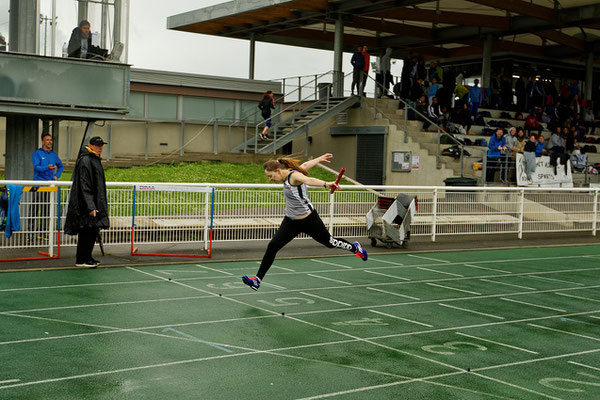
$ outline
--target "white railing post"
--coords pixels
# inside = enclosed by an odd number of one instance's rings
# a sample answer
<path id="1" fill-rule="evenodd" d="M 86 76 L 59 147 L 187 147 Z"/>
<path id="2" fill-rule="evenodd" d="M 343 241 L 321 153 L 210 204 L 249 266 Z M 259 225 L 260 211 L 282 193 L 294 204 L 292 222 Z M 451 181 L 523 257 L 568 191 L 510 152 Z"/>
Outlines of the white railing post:
<path id="1" fill-rule="evenodd" d="M 597 225 L 598 203 L 599 191 L 600 190 L 596 189 L 594 195 L 593 215 L 592 232 L 593 236 L 596 236 Z"/>
<path id="2" fill-rule="evenodd" d="M 53 250 L 54 244 L 54 230 L 56 226 L 57 222 L 55 221 L 56 215 L 55 211 L 56 203 L 56 199 L 57 191 L 55 192 L 49 192 L 50 196 L 49 197 L 50 205 L 48 227 L 49 232 L 48 233 L 48 244 L 49 246 L 48 253 L 50 257 L 54 256 Z"/>
<path id="3" fill-rule="evenodd" d="M 518 238 L 522 240 L 523 234 L 523 229 L 524 209 L 524 197 L 525 191 L 523 188 L 520 192 L 520 206 L 519 215 L 518 234 Z"/>
<path id="4" fill-rule="evenodd" d="M 209 239 L 208 237 L 209 233 L 210 203 L 210 196 L 212 193 L 207 191 L 205 194 L 205 203 L 204 224 L 204 250 L 208 249 L 209 244 L 208 243 Z"/>
<path id="5" fill-rule="evenodd" d="M 435 188 L 433 193 L 432 212 L 432 242 L 435 242 L 436 237 L 437 223 L 437 206 L 438 194 L 438 190 L 439 189 Z"/>
<path id="6" fill-rule="evenodd" d="M 335 191 L 331 194 L 330 195 L 330 210 L 329 223 L 329 231 L 332 236 L 333 234 L 334 212 L 334 206 L 335 194 L 336 192 Z"/>

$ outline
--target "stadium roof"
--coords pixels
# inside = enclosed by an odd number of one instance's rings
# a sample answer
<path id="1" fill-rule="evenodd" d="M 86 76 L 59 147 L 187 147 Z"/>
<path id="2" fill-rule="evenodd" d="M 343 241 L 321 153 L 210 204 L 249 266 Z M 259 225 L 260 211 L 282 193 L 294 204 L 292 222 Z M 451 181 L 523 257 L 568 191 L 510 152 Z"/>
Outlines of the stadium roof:
<path id="1" fill-rule="evenodd" d="M 589 0 L 399 0 L 236 0 L 168 17 L 167 26 L 171 29 L 203 34 L 260 41 L 329 50 L 333 50 L 335 22 L 340 16 L 344 22 L 344 51 L 353 52 L 356 45 L 365 44 L 375 51 L 391 46 L 396 57 L 417 53 L 429 58 L 450 58 L 481 55 L 483 51 L 483 38 L 489 34 L 494 37 L 493 53 L 508 52 L 561 60 L 586 58 L 588 53 L 600 50 L 600 2 Z"/>

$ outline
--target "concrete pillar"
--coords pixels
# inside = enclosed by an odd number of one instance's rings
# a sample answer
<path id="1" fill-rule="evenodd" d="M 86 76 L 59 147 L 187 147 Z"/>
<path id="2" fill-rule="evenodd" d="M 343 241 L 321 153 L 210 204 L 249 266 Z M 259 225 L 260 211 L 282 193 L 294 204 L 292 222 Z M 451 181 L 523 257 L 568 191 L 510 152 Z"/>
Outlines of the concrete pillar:
<path id="1" fill-rule="evenodd" d="M 100 47 L 102 48 L 106 48 L 107 43 L 108 21 L 108 12 L 109 12 L 107 3 L 103 3 L 101 6 L 101 22 L 100 43 Z"/>
<path id="2" fill-rule="evenodd" d="M 11 116 L 6 118 L 6 153 L 5 157 L 6 169 L 5 175 L 7 180 L 28 180 L 33 178 L 32 154 L 39 146 L 38 118 L 29 116 Z"/>
<path id="3" fill-rule="evenodd" d="M 491 64 L 492 58 L 493 36 L 489 34 L 485 37 L 483 49 L 482 75 L 481 86 L 482 89 L 490 87 L 491 79 Z"/>
<path id="4" fill-rule="evenodd" d="M 87 0 L 78 0 L 78 19 L 76 24 L 78 25 L 80 21 L 84 20 L 88 20 L 88 4 Z"/>
<path id="5" fill-rule="evenodd" d="M 584 92 L 584 98 L 588 100 L 592 100 L 593 78 L 594 56 L 594 52 L 589 52 L 586 61 L 586 74 Z"/>
<path id="6" fill-rule="evenodd" d="M 38 118 L 34 116 L 19 116 L 12 115 L 6 117 L 6 135 L 5 139 L 6 149 L 5 163 L 6 179 L 33 179 L 33 170 L 31 155 L 39 145 L 39 133 Z M 9 30 L 10 34 L 10 51 L 37 54 L 39 46 L 38 24 L 39 9 L 37 0 L 10 0 Z"/>
<path id="7" fill-rule="evenodd" d="M 39 47 L 39 22 L 38 24 L 39 13 L 38 0 L 10 0 L 9 32 L 10 42 L 10 51 L 24 53 L 37 54 Z"/>
<path id="8" fill-rule="evenodd" d="M 251 33 L 250 42 L 249 66 L 249 79 L 254 79 L 255 75 L 255 49 L 256 41 L 255 43 L 254 33 Z"/>
<path id="9" fill-rule="evenodd" d="M 51 133 L 53 138 L 53 151 L 55 151 L 58 155 L 59 153 L 59 144 L 60 120 L 58 119 L 53 119 L 52 122 L 52 129 Z"/>
<path id="10" fill-rule="evenodd" d="M 336 97 L 342 97 L 344 93 L 343 70 L 342 66 L 343 60 L 344 29 L 344 25 L 342 16 L 340 13 L 336 20 L 335 25 L 334 48 L 334 67 L 333 65 L 334 76 L 333 95 Z"/>

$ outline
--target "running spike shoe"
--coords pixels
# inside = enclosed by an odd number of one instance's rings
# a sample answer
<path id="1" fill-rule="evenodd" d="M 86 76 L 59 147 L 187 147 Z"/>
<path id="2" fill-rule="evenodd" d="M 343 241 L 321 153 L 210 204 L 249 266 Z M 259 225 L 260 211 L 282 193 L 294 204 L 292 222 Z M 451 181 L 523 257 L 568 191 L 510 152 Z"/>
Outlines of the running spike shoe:
<path id="1" fill-rule="evenodd" d="M 363 249 L 359 242 L 355 241 L 357 242 L 352 243 L 355 245 L 356 249 L 356 256 L 361 258 L 363 261 L 367 261 L 368 257 L 367 251 Z"/>
<path id="2" fill-rule="evenodd" d="M 250 286 L 250 288 L 254 290 L 258 290 L 260 286 L 260 282 L 261 282 L 259 278 L 254 276 L 253 277 L 249 277 L 245 275 L 242 278 L 243 283 L 249 286 Z"/>

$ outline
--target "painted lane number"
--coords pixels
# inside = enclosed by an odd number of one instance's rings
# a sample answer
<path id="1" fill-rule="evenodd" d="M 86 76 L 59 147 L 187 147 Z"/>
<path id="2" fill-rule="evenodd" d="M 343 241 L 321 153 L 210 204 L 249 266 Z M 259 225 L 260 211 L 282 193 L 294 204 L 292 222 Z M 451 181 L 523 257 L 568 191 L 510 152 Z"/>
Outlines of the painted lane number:
<path id="1" fill-rule="evenodd" d="M 466 346 L 475 348 L 477 350 L 482 351 L 486 351 L 488 348 L 482 345 L 469 342 L 457 341 L 453 341 L 451 342 L 447 342 L 441 345 L 433 345 L 421 346 L 422 350 L 432 353 L 438 354 L 449 355 L 453 355 L 456 353 L 449 350 L 454 350 L 458 351 L 462 347 Z"/>

